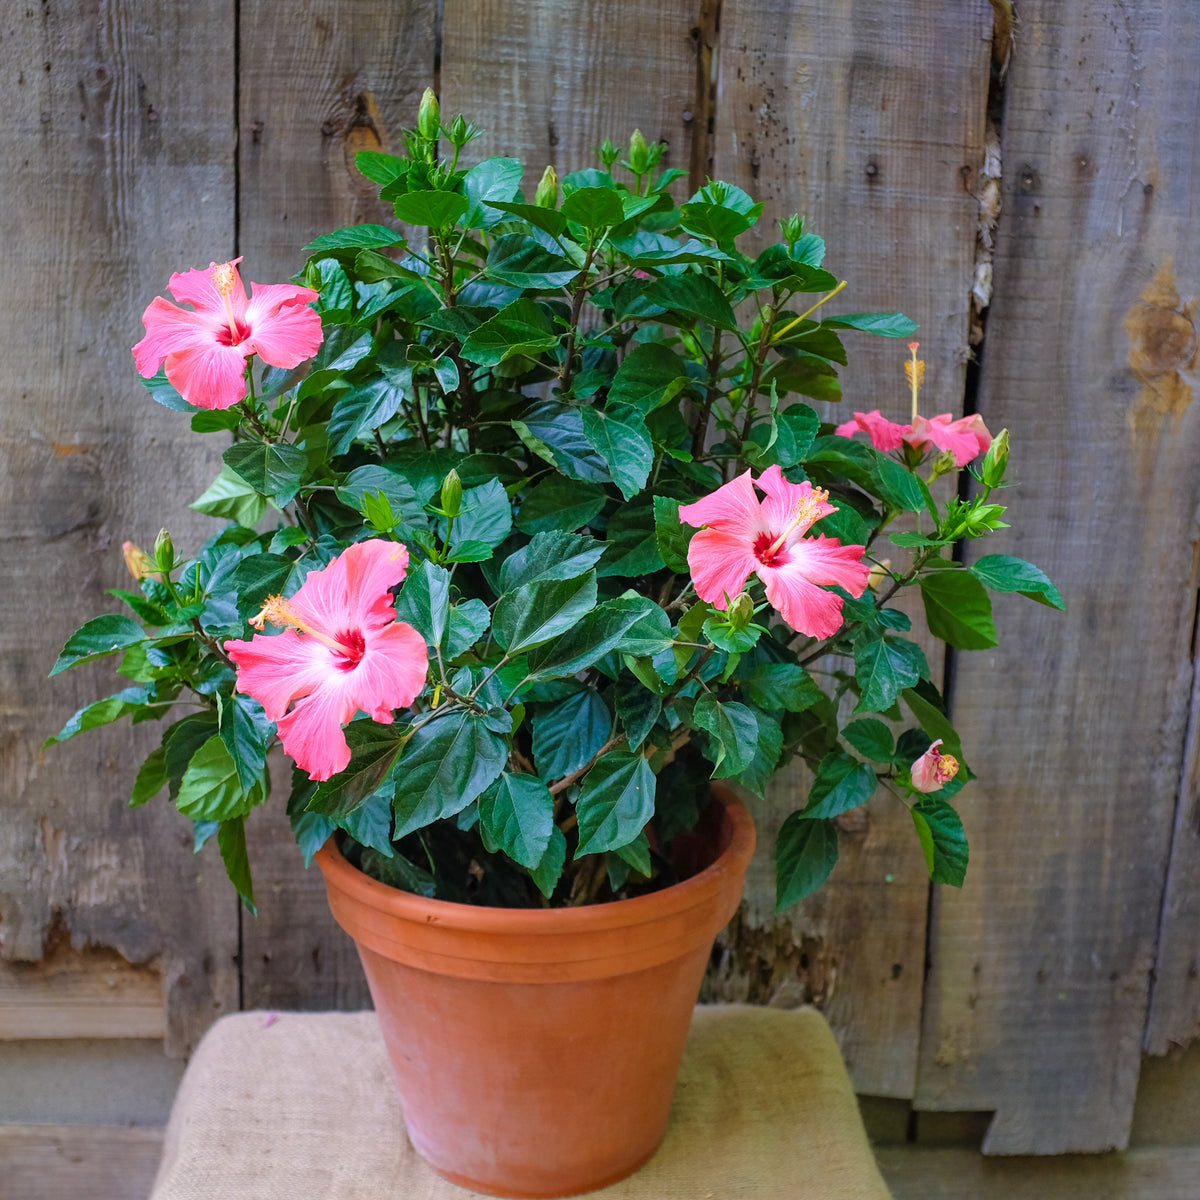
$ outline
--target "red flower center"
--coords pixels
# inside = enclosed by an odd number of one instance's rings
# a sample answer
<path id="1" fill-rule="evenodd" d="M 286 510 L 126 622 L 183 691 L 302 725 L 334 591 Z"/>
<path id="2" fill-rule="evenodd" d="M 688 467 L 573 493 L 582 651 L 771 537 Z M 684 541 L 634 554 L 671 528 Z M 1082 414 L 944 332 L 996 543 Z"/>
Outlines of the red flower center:
<path id="1" fill-rule="evenodd" d="M 227 346 L 239 345 L 243 341 L 250 336 L 251 329 L 248 323 L 235 320 L 237 336 L 234 337 L 233 330 L 229 327 L 223 327 L 216 331 L 216 340 L 221 344 Z"/>
<path id="2" fill-rule="evenodd" d="M 365 652 L 365 638 L 360 630 L 355 629 L 344 631 L 336 636 L 339 649 L 335 652 L 341 657 L 335 659 L 335 666 L 344 671 L 349 671 L 355 668 L 362 659 Z"/>
<path id="3" fill-rule="evenodd" d="M 784 544 L 775 545 L 780 540 L 769 532 L 763 532 L 756 537 L 753 547 L 753 553 L 756 559 L 765 566 L 771 567 L 783 565 L 788 561 L 788 547 Z"/>

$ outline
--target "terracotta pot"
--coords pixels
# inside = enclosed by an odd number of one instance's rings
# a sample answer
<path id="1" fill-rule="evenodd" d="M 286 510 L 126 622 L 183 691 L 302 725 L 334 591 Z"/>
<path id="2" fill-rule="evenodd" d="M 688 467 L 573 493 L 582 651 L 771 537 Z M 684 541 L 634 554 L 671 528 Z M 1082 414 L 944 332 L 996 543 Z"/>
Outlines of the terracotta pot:
<path id="1" fill-rule="evenodd" d="M 441 1175 L 457 1184 L 504 1197 L 558 1197 L 598 1188 L 632 1173 L 654 1153 L 664 1132 L 687 1029 L 714 938 L 736 910 L 755 838 L 751 817 L 732 793 L 721 787 L 700 828 L 672 847 L 682 871 L 697 871 L 681 883 L 648 896 L 570 909 L 499 909 L 430 900 L 388 887 L 350 866 L 332 840 L 317 854 L 333 915 L 356 942 L 396 1075 L 410 1141 Z"/>

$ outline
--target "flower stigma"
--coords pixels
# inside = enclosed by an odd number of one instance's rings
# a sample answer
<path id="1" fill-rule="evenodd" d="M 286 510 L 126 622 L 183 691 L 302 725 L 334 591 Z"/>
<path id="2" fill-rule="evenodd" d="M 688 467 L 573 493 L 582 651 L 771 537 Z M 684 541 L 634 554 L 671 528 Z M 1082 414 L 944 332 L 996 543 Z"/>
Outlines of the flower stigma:
<path id="1" fill-rule="evenodd" d="M 820 507 L 828 502 L 829 491 L 815 486 L 808 495 L 797 500 L 793 508 L 792 519 L 780 535 L 760 555 L 761 561 L 768 561 L 774 557 L 789 535 L 800 525 L 811 525 L 820 514 Z"/>
<path id="2" fill-rule="evenodd" d="M 232 306 L 230 296 L 237 283 L 237 271 L 232 261 L 213 265 L 209 269 L 209 277 L 214 289 L 222 299 L 233 345 L 239 344 L 243 339 Z"/>
<path id="3" fill-rule="evenodd" d="M 322 643 L 345 661 L 339 664 L 345 670 L 356 666 L 363 656 L 365 648 L 365 641 L 361 631 L 352 629 L 333 637 L 309 625 L 281 595 L 276 594 L 268 597 L 259 613 L 249 619 L 249 625 L 262 632 L 267 622 L 282 627 L 291 628 Z"/>

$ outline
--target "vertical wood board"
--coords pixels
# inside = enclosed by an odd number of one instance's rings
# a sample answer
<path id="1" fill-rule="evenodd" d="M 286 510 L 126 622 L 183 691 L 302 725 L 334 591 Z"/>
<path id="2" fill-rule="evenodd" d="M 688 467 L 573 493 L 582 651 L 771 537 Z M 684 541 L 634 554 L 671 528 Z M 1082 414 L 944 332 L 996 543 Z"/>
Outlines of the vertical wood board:
<path id="1" fill-rule="evenodd" d="M 230 0 L 203 0 L 178 10 L 145 0 L 78 0 L 52 5 L 9 5 L 0 18 L 3 108 L 0 234 L 6 249 L 7 284 L 0 301 L 6 336 L 0 350 L 0 506 L 5 515 L 0 587 L 0 705 L 7 716 L 0 740 L 0 957 L 37 961 L 54 931 L 77 948 L 106 945 L 134 963 L 156 962 L 170 1008 L 169 1044 L 185 1050 L 214 1017 L 236 1003 L 234 908 L 223 883 L 191 855 L 191 827 L 161 800 L 131 814 L 125 805 L 136 768 L 162 732 L 154 725 L 107 727 L 45 751 L 41 745 L 79 706 L 128 685 L 111 659 L 48 681 L 47 674 L 67 636 L 88 618 L 120 606 L 105 590 L 130 584 L 119 549 L 123 539 L 150 544 L 165 519 L 184 546 L 201 524 L 184 506 L 217 472 L 217 452 L 197 448 L 184 418 L 153 403 L 137 376 L 129 349 L 143 334 L 138 316 L 171 275 L 229 252 L 233 232 L 232 11 Z"/>
<path id="2" fill-rule="evenodd" d="M 351 3 L 243 0 L 240 16 L 239 248 L 247 277 L 266 282 L 284 281 L 304 266 L 303 245 L 322 232 L 362 221 L 394 223 L 390 206 L 377 201 L 378 186 L 355 170 L 354 155 L 360 150 L 402 150 L 401 128 L 414 125 L 421 92 L 433 81 L 435 53 L 435 0 L 395 5 L 356 0 Z M 291 765 L 279 755 L 272 758 L 276 796 L 247 822 L 247 838 L 259 916 L 242 915 L 242 1002 L 248 1008 L 359 1009 L 370 1001 L 353 944 L 331 919 L 318 870 L 306 871 L 283 811 Z"/>
<path id="3" fill-rule="evenodd" d="M 923 3 L 886 4 L 871 0 L 842 5 L 761 0 L 723 6 L 718 40 L 719 70 L 714 172 L 766 203 L 748 248 L 779 239 L 777 219 L 798 211 L 829 246 L 825 266 L 850 285 L 828 305 L 830 313 L 901 309 L 920 323 L 921 355 L 928 361 L 922 411 L 961 413 L 978 205 L 969 188 L 983 155 L 992 8 L 983 0 L 947 9 Z M 735 980 L 774 1003 L 817 1002 L 836 1031 L 858 1092 L 910 1098 L 915 1086 L 925 948 L 928 878 L 911 822 L 901 802 L 881 791 L 863 808 L 840 820 L 839 865 L 822 891 L 782 918 L 773 917 L 772 847 L 778 827 L 808 784 L 795 769 L 778 778 L 759 817 L 760 847 L 748 881 L 741 923 L 729 947 L 731 970 L 720 994 L 732 995 Z M 891 419 L 907 420 L 909 401 L 903 374 L 904 343 L 847 332 L 848 366 L 841 371 L 844 400 L 824 409 L 828 420 L 878 408 Z M 930 653 L 931 669 L 940 671 L 940 656 Z M 765 991 L 754 971 L 770 975 Z"/>
<path id="4" fill-rule="evenodd" d="M 973 860 L 963 893 L 939 892 L 918 1087 L 917 1107 L 996 1110 L 983 1149 L 1000 1154 L 1095 1151 L 1124 1146 L 1128 1137 L 1182 750 L 1191 672 L 1200 428 L 1185 363 L 1195 349 L 1189 298 L 1197 291 L 1197 150 L 1194 131 L 1194 69 L 1200 49 L 1200 13 L 1183 1 L 1107 7 L 1045 2 L 1024 4 L 1009 78 L 1003 139 L 1004 199 L 996 256 L 996 295 L 989 318 L 980 407 L 991 428 L 1010 427 L 1016 488 L 1005 494 L 1013 529 L 994 548 L 1038 562 L 1057 581 L 1069 605 L 1065 616 L 1012 595 L 996 599 L 1000 649 L 958 655 L 952 712 L 982 780 L 960 797 Z"/>

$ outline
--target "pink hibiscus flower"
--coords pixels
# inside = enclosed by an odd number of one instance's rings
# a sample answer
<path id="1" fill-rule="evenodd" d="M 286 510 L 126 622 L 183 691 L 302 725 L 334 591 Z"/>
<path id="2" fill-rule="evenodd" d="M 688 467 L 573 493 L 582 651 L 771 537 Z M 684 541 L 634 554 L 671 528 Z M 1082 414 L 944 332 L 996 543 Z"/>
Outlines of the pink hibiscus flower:
<path id="1" fill-rule="evenodd" d="M 837 508 L 828 503 L 828 493 L 806 482 L 796 485 L 785 480 L 778 465 L 769 467 L 756 482 L 767 498 L 759 502 L 749 470 L 701 500 L 679 507 L 680 519 L 693 526 L 705 526 L 691 539 L 688 560 L 697 594 L 721 609 L 740 591 L 752 573 L 764 582 L 768 601 L 794 630 L 818 638 L 830 637 L 842 625 L 842 598 L 821 586 L 838 584 L 856 598 L 865 591 L 870 567 L 863 559 L 864 545 L 842 545 L 838 540 L 821 535 L 805 537 L 811 525 Z"/>
<path id="2" fill-rule="evenodd" d="M 325 780 L 348 766 L 351 755 L 342 727 L 360 708 L 379 723 L 392 723 L 392 709 L 409 706 L 425 684 L 428 656 L 423 638 L 409 625 L 397 620 L 389 590 L 405 577 L 409 554 L 404 546 L 378 538 L 353 544 L 323 569 L 310 572 L 292 597 L 271 596 L 252 624 L 261 630 L 267 621 L 286 628 L 276 636 L 254 635 L 250 641 L 229 640 L 224 648 L 238 666 L 237 689 L 260 701 L 268 718 L 275 722 L 286 753 L 313 779 Z"/>
<path id="3" fill-rule="evenodd" d="M 977 414 L 955 420 L 947 413 L 928 418 L 918 415 L 912 424 L 901 424 L 885 419 L 877 409 L 869 413 L 854 412 L 854 417 L 836 428 L 837 435 L 849 437 L 858 432 L 866 432 L 875 449 L 886 452 L 899 449 L 902 443 L 907 443 L 918 449 L 925 449 L 929 444 L 953 453 L 956 466 L 961 467 L 989 448 L 992 438 L 981 417 Z"/>
<path id="4" fill-rule="evenodd" d="M 955 777 L 959 769 L 958 760 L 951 755 L 941 753 L 939 749 L 943 740 L 938 738 L 920 758 L 913 763 L 911 770 L 911 783 L 914 789 L 923 793 L 930 793 L 938 790 Z"/>
<path id="5" fill-rule="evenodd" d="M 240 258 L 220 264 L 212 263 L 207 271 L 196 269 L 172 275 L 167 287 L 178 301 L 192 304 L 192 309 L 181 308 L 157 296 L 143 313 L 146 335 L 132 350 L 140 375 L 152 377 L 164 362 L 167 378 L 188 403 L 207 409 L 227 409 L 246 396 L 245 363 L 255 353 L 270 365 L 286 368 L 295 367 L 315 353 L 323 338 L 319 315 L 307 305 L 318 297 L 314 290 L 292 284 L 266 285 L 251 283 L 252 295 L 248 301 L 237 268 Z"/>

